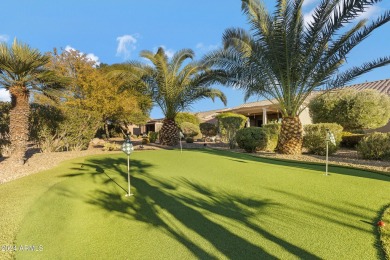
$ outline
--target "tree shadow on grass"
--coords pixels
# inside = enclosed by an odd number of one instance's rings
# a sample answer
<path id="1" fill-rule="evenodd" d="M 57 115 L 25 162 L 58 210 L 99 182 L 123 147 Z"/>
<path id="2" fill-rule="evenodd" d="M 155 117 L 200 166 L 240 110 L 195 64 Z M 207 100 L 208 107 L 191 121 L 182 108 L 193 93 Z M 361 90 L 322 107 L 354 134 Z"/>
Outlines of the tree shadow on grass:
<path id="1" fill-rule="evenodd" d="M 161 229 L 182 244 L 196 256 L 201 259 L 215 259 L 216 257 L 202 248 L 201 244 L 197 244 L 196 240 L 186 234 L 187 230 L 194 232 L 212 245 L 221 253 L 229 259 L 276 259 L 276 257 L 259 246 L 232 232 L 227 226 L 236 224 L 242 225 L 300 258 L 320 259 L 317 256 L 270 233 L 251 221 L 251 217 L 258 217 L 267 214 L 267 208 L 279 206 L 268 199 L 245 198 L 241 195 L 233 194 L 219 190 L 213 190 L 200 183 L 195 183 L 183 178 L 166 180 L 148 173 L 148 171 L 153 165 L 141 161 L 131 160 L 131 167 L 132 176 L 131 180 L 132 186 L 136 189 L 135 196 L 127 198 L 117 192 L 109 192 L 105 190 L 96 190 L 89 198 L 87 202 L 123 217 L 137 220 Z M 119 171 L 123 181 L 127 180 L 127 173 L 119 165 L 126 163 L 126 159 L 101 159 L 99 160 L 89 160 L 83 165 L 97 169 L 93 175 L 99 175 L 104 177 L 99 181 L 114 181 L 107 172 Z M 222 225 L 220 220 L 214 219 L 213 214 L 229 220 Z M 179 186 L 191 193 L 177 191 Z M 208 212 L 207 217 L 201 212 Z M 94 176 L 94 181 L 99 180 Z M 161 214 L 162 210 L 166 213 Z M 114 184 L 118 185 L 116 180 Z"/>
<path id="2" fill-rule="evenodd" d="M 198 152 L 205 153 L 218 156 L 223 156 L 235 161 L 246 162 L 250 161 L 271 164 L 281 166 L 285 166 L 294 168 L 298 168 L 316 171 L 323 173 L 325 172 L 325 165 L 317 163 L 306 162 L 297 162 L 278 159 L 258 157 L 250 154 L 235 153 L 235 152 L 219 150 L 207 149 L 193 149 L 192 152 Z M 330 165 L 329 170 L 330 174 L 334 173 L 335 174 L 347 175 L 352 176 L 366 178 L 390 182 L 390 175 L 388 175 L 361 169 L 354 169 L 346 167 Z"/>

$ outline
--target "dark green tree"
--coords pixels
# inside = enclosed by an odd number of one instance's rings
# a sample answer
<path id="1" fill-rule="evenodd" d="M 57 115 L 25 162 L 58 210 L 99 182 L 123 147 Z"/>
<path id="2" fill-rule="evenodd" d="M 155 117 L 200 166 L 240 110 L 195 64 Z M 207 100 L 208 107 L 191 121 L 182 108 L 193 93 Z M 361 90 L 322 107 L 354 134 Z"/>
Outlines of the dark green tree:
<path id="1" fill-rule="evenodd" d="M 39 50 L 30 48 L 28 45 L 20 43 L 15 39 L 13 43 L 9 46 L 5 43 L 0 43 L 0 88 L 4 88 L 8 90 L 11 96 L 11 101 L 10 122 L 9 127 L 11 146 L 11 160 L 20 164 L 24 164 L 25 158 L 24 158 L 27 148 L 27 144 L 29 136 L 29 117 L 30 111 L 29 100 L 31 91 L 38 91 L 50 96 L 53 95 L 53 91 L 62 87 L 59 77 L 52 71 L 44 66 L 48 64 L 50 57 L 46 55 L 42 55 Z"/>

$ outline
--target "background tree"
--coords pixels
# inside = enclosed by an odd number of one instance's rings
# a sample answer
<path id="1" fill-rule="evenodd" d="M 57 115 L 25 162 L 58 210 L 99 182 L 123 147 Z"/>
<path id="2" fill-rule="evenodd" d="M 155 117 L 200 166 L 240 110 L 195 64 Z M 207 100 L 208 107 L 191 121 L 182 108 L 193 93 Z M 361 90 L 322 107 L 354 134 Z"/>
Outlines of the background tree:
<path id="1" fill-rule="evenodd" d="M 194 52 L 189 49 L 185 49 L 177 51 L 170 61 L 163 48 L 159 48 L 156 54 L 149 51 L 142 51 L 140 56 L 149 60 L 153 66 L 132 62 L 129 73 L 129 77 L 133 79 L 133 84 L 137 85 L 142 82 L 151 95 L 153 100 L 161 109 L 165 117 L 162 127 L 159 134 L 160 142 L 167 145 L 174 145 L 178 143 L 178 127 L 175 122 L 178 112 L 188 109 L 194 102 L 204 98 L 211 98 L 213 101 L 217 96 L 226 106 L 226 97 L 221 91 L 210 87 L 213 83 L 221 81 L 222 71 L 212 71 L 204 64 L 195 61 L 184 63 L 189 59 L 194 59 Z"/>
<path id="2" fill-rule="evenodd" d="M 248 19 L 251 29 L 250 33 L 238 27 L 226 30 L 223 36 L 223 44 L 224 48 L 213 52 L 206 56 L 205 60 L 215 68 L 224 69 L 228 76 L 228 84 L 244 90 L 246 99 L 253 95 L 260 95 L 277 102 L 283 117 L 281 130 L 278 142 L 277 150 L 282 153 L 291 154 L 301 154 L 303 136 L 301 123 L 298 116 L 305 109 L 304 102 L 313 90 L 324 88 L 329 90 L 342 86 L 359 76 L 373 69 L 389 64 L 390 57 L 381 58 L 364 64 L 341 71 L 342 65 L 346 63 L 347 55 L 376 29 L 390 21 L 390 11 L 385 11 L 378 19 L 369 23 L 364 19 L 354 22 L 365 11 L 380 0 L 322 0 L 314 11 L 310 22 L 304 23 L 302 7 L 304 0 L 289 1 L 277 0 L 275 11 L 271 14 L 266 9 L 264 3 L 256 0 L 242 0 L 242 9 Z"/>
<path id="3" fill-rule="evenodd" d="M 42 55 L 37 49 L 31 49 L 28 45 L 20 43 L 15 39 L 11 46 L 4 43 L 0 44 L 0 87 L 7 89 L 11 96 L 11 104 L 9 129 L 11 145 L 11 160 L 23 165 L 26 158 L 24 158 L 27 147 L 29 127 L 28 121 L 30 112 L 29 100 L 31 91 L 43 92 L 46 95 L 51 96 L 54 90 L 61 88 L 60 79 L 62 78 L 56 76 L 54 72 L 44 67 L 48 64 L 50 57 L 46 55 Z"/>
<path id="4" fill-rule="evenodd" d="M 105 66 L 99 70 L 96 63 L 83 54 L 76 50 L 71 50 L 64 51 L 59 55 L 55 50 L 52 57 L 51 66 L 61 74 L 71 78 L 71 82 L 67 85 L 65 94 L 62 98 L 62 105 L 93 112 L 98 114 L 101 118 L 100 122 L 105 127 L 107 139 L 109 137 L 108 122 L 123 122 L 142 123 L 146 122 L 151 105 L 151 99 L 139 94 L 135 89 L 126 88 L 126 83 L 120 78 L 110 76 L 109 72 L 114 69 L 109 66 Z M 97 129 L 100 125 L 91 124 Z"/>
<path id="5" fill-rule="evenodd" d="M 308 106 L 313 123 L 336 123 L 342 126 L 347 131 L 366 129 L 372 129 L 384 126 L 390 121 L 390 97 L 375 90 L 368 89 L 359 91 L 351 89 L 344 89 L 333 92 L 326 93 L 311 100 Z"/>

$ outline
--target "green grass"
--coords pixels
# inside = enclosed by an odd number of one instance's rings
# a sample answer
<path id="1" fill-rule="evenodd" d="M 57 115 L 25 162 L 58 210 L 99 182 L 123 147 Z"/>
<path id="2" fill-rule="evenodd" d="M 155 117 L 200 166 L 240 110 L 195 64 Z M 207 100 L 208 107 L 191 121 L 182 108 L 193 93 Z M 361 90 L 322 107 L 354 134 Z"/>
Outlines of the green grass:
<path id="1" fill-rule="evenodd" d="M 255 158 L 249 155 L 209 150 L 183 151 L 136 151 L 131 157 L 132 190 L 135 195 L 129 198 L 125 197 L 127 184 L 126 159 L 125 154 L 96 156 L 66 162 L 54 169 L 20 179 L 0 186 L 0 231 L 0 244 L 30 245 L 43 246 L 43 252 L 16 252 L 16 259 L 186 259 L 192 258 L 211 259 L 300 259 L 373 259 L 384 258 L 380 244 L 378 230 L 375 225 L 384 206 L 389 204 L 390 177 L 360 170 L 337 167 L 330 167 L 331 176 L 323 176 L 323 166 Z M 0 252 L 0 259 L 8 255 L 4 252 Z"/>
<path id="2" fill-rule="evenodd" d="M 385 226 L 383 227 L 379 227 L 380 234 L 380 238 L 382 243 L 383 249 L 385 253 L 386 257 L 386 259 L 390 260 L 390 205 L 388 205 L 384 211 L 381 217 L 381 220 L 385 222 Z"/>

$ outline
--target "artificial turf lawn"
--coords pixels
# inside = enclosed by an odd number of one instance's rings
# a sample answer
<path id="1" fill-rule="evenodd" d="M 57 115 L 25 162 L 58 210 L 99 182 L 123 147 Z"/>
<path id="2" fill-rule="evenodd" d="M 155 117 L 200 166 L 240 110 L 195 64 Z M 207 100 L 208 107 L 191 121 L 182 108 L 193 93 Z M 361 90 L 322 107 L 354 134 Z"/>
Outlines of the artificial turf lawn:
<path id="1" fill-rule="evenodd" d="M 54 169 L 22 178 L 0 186 L 1 205 L 0 210 L 1 245 L 11 243 L 14 236 L 16 245 L 43 245 L 43 251 L 35 252 L 16 251 L 16 259 L 181 259 L 196 258 L 267 259 L 271 258 L 290 259 L 375 259 L 383 257 L 379 247 L 379 238 L 375 225 L 381 210 L 390 200 L 390 177 L 364 171 L 334 167 L 330 168 L 330 176 L 323 176 L 323 166 L 283 162 L 257 158 L 242 154 L 208 150 L 182 151 L 136 151 L 131 157 L 132 191 L 135 195 L 129 198 L 125 197 L 127 184 L 126 159 L 125 154 L 96 156 L 66 162 Z M 0 259 L 7 256 L 7 252 L 0 252 Z"/>

